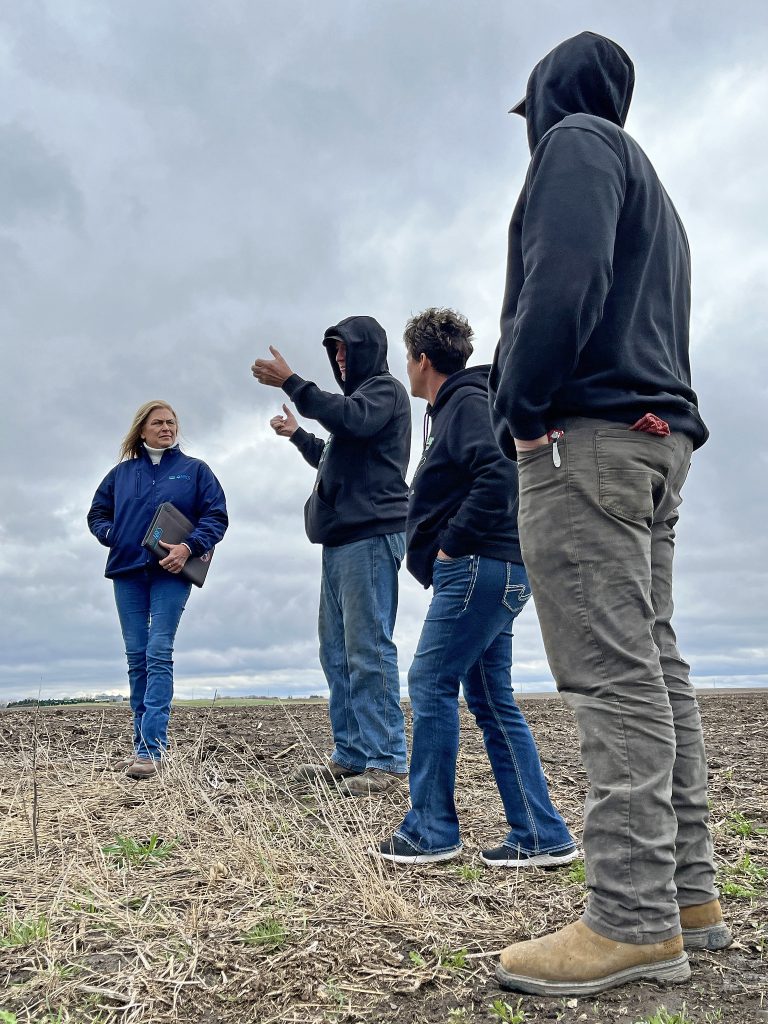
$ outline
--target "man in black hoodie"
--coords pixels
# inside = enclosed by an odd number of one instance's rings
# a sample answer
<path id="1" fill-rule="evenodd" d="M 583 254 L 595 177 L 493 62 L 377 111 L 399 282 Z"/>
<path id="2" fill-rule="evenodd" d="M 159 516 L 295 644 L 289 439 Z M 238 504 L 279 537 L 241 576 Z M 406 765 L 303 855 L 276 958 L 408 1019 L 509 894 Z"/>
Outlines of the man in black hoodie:
<path id="1" fill-rule="evenodd" d="M 500 846 L 481 852 L 481 859 L 492 868 L 517 868 L 565 865 L 578 855 L 564 821 L 551 802 L 533 737 L 514 699 L 511 685 L 512 623 L 530 596 L 517 535 L 517 473 L 515 463 L 503 456 L 495 441 L 488 416 L 487 380 L 490 366 L 464 367 L 473 350 L 468 320 L 452 310 L 431 308 L 409 320 L 404 334 L 411 394 L 428 401 L 423 455 L 411 482 L 407 526 L 407 566 L 424 587 L 433 586 L 433 595 L 408 679 L 413 716 L 413 741 L 410 778 L 411 809 L 393 835 L 368 852 L 393 863 L 413 864 L 451 859 L 462 851 L 454 795 L 459 736 L 458 696 L 462 685 L 468 706 L 480 727 L 511 831 Z"/>
<path id="2" fill-rule="evenodd" d="M 392 639 L 397 608 L 399 568 L 404 554 L 407 489 L 404 478 L 410 453 L 410 406 L 405 388 L 388 372 L 386 333 L 374 318 L 355 315 L 326 330 L 323 343 L 342 394 L 327 393 L 294 373 L 277 350 L 270 347 L 273 359 L 256 360 L 251 370 L 260 383 L 283 388 L 302 416 L 317 420 L 330 436 L 324 441 L 302 429 L 287 406 L 269 422 L 277 434 L 289 438 L 317 473 L 315 485 L 305 507 L 305 525 L 309 541 L 323 545 L 319 626 L 320 658 L 330 691 L 329 711 L 335 747 L 326 765 L 302 765 L 294 774 L 295 781 L 325 780 L 353 796 L 384 792 L 405 780 L 407 769 L 404 724 L 401 708 L 396 648 Z"/>
<path id="3" fill-rule="evenodd" d="M 552 935 L 506 948 L 497 972 L 504 986 L 534 993 L 587 995 L 633 979 L 685 980 L 690 974 L 684 947 L 720 948 L 731 941 L 718 904 L 707 816 L 706 765 L 698 705 L 671 626 L 674 528 L 691 454 L 708 437 L 691 386 L 688 352 L 690 299 L 689 252 L 684 229 L 648 158 L 623 128 L 634 85 L 634 70 L 627 53 L 611 41 L 587 31 L 559 45 L 535 67 L 517 112 L 525 115 L 532 160 L 512 219 L 500 339 L 491 376 L 492 417 L 500 446 L 519 461 L 520 537 L 550 665 L 559 689 L 576 714 L 590 789 L 585 806 L 584 839 L 589 899 L 583 918 Z"/>

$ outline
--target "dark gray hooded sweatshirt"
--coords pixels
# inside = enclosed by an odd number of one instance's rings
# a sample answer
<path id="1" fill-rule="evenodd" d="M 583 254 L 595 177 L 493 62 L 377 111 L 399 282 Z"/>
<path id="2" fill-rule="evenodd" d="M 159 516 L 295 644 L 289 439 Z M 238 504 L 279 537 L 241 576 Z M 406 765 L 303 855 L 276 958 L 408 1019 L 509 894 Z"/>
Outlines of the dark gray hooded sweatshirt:
<path id="1" fill-rule="evenodd" d="M 490 401 L 495 433 L 502 450 L 514 457 L 513 437 L 528 440 L 540 437 L 567 416 L 597 417 L 631 424 L 650 411 L 701 445 L 708 437 L 691 384 L 689 359 L 690 253 L 682 223 L 647 156 L 623 129 L 634 86 L 633 63 L 617 43 L 586 31 L 560 44 L 535 67 L 526 86 L 525 115 L 532 160 L 510 224 L 505 297 L 501 317 L 501 335 L 490 378 Z"/>
<path id="2" fill-rule="evenodd" d="M 386 332 L 373 317 L 355 315 L 326 330 L 323 342 L 342 395 L 322 391 L 317 385 L 294 374 L 282 386 L 302 416 L 316 420 L 331 434 L 325 442 L 299 427 L 291 438 L 309 464 L 319 469 L 313 491 L 305 506 L 305 527 L 309 541 L 335 547 L 366 538 L 405 530 L 408 492 L 405 478 L 410 452 L 411 427 L 410 404 L 405 387 L 388 372 Z M 339 339 L 346 344 L 346 380 L 342 380 L 335 356 Z"/>

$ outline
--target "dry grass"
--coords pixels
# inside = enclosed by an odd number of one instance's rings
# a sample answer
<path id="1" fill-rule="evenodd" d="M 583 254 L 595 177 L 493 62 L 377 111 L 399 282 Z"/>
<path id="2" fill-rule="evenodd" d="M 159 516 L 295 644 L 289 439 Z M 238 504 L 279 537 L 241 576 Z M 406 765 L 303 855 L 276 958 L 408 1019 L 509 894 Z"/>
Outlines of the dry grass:
<path id="1" fill-rule="evenodd" d="M 0 961 L 11 984 L 3 1006 L 21 1021 L 144 1021 L 148 1020 L 331 1021 L 346 1019 L 353 1007 L 358 1019 L 379 1019 L 373 1009 L 391 994 L 414 992 L 427 982 L 471 983 L 476 970 L 485 971 L 499 947 L 498 918 L 503 913 L 506 929 L 526 933 L 546 927 L 547 912 L 520 899 L 520 880 L 515 872 L 491 878 L 466 864 L 400 872 L 367 856 L 365 849 L 401 821 L 406 796 L 395 801 L 345 799 L 322 785 L 301 797 L 241 753 L 202 761 L 205 727 L 196 746 L 169 760 L 159 780 L 139 785 L 110 770 L 98 742 L 90 755 L 56 755 L 41 737 L 22 751 L 14 783 L 4 791 L 1 842 L 6 912 L 0 936 Z M 557 905 L 565 894 L 562 880 L 543 876 Z M 301 757 L 320 758 L 303 735 Z"/>
<path id="2" fill-rule="evenodd" d="M 288 710 L 272 709 L 281 718 L 280 743 L 267 755 L 257 733 L 259 712 L 241 712 L 254 746 L 211 738 L 215 719 L 195 710 L 186 741 L 157 780 L 137 784 L 108 769 L 113 750 L 100 734 L 98 713 L 92 712 L 82 750 L 51 729 L 46 715 L 12 719 L 23 726 L 3 736 L 4 777 L 0 785 L 0 991 L 0 1007 L 21 1022 L 257 1022 L 293 1022 L 488 1021 L 493 993 L 487 981 L 500 946 L 572 920 L 582 905 L 585 893 L 574 872 L 495 872 L 482 869 L 471 851 L 504 835 L 501 812 L 476 732 L 461 747 L 459 802 L 467 853 L 460 862 L 400 870 L 367 857 L 366 846 L 390 834 L 407 808 L 407 795 L 352 801 L 321 786 L 302 796 L 286 786 L 284 776 L 297 760 L 323 758 Z M 584 785 L 575 750 L 556 746 L 556 800 L 576 827 Z M 763 836 L 749 831 L 726 801 L 717 817 L 732 862 L 759 847 Z M 742 902 L 744 932 L 755 932 L 754 901 Z M 450 1007 L 477 1006 L 478 991 L 483 1013 L 450 1017 Z M 568 1015 L 528 1019 L 601 1020 Z M 419 1013 L 426 992 L 433 1010 Z M 548 721 L 565 714 L 553 704 Z M 311 711 L 322 722 L 323 707 Z"/>

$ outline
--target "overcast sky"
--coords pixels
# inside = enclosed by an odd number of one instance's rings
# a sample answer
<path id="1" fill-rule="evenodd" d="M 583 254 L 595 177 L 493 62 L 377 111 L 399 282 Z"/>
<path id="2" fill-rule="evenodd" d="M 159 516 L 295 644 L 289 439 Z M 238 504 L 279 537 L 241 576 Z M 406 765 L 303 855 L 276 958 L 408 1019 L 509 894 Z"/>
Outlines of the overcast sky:
<path id="1" fill-rule="evenodd" d="M 205 0 L 1 0 L 0 9 L 0 331 L 3 345 L 0 546 L 0 697 L 128 690 L 111 584 L 102 577 L 106 551 L 88 534 L 84 516 L 139 403 L 160 396 L 179 412 L 186 451 L 209 462 L 226 490 L 232 522 L 204 590 L 193 592 L 177 638 L 176 693 L 325 693 L 316 654 L 319 551 L 304 538 L 302 508 L 314 475 L 293 447 L 267 427 L 282 395 L 253 381 L 249 364 L 275 343 L 296 371 L 329 389 L 335 386 L 321 344 L 324 328 L 351 314 L 373 314 L 389 333 L 391 371 L 405 380 L 402 330 L 408 315 L 430 305 L 449 305 L 467 314 L 477 333 L 475 362 L 489 362 L 497 340 L 508 221 L 529 160 L 523 120 L 505 113 L 523 93 L 531 66 L 560 40 L 587 28 L 616 38 L 635 61 L 637 81 L 627 126 L 654 162 L 689 231 L 694 269 L 693 382 L 713 438 L 694 458 L 678 532 L 676 625 L 698 684 L 768 685 L 766 496 L 768 387 L 768 284 L 766 6 L 761 2 L 531 2 L 439 0 Z M 530 690 L 551 685 L 532 605 L 516 624 L 515 685 Z M 397 634 L 404 682 L 429 596 L 403 570 Z M 414 402 L 416 443 L 424 403 Z"/>

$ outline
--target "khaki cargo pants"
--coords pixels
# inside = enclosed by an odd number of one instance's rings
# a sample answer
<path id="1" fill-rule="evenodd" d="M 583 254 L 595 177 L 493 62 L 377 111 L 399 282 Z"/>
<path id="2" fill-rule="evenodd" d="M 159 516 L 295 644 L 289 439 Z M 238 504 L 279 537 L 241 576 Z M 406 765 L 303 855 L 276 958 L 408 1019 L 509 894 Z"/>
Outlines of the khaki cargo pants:
<path id="1" fill-rule="evenodd" d="M 584 841 L 589 897 L 583 920 L 597 932 L 614 940 L 637 943 L 661 942 L 680 933 L 678 907 L 704 903 L 717 897 L 708 822 L 705 755 L 698 704 L 671 625 L 674 529 L 691 455 L 692 442 L 681 433 L 662 438 L 632 431 L 624 424 L 575 417 L 560 423 L 566 435 L 556 443 L 519 456 L 521 544 L 551 669 L 560 692 L 576 714 L 583 762 L 591 784 L 585 805 Z"/>

